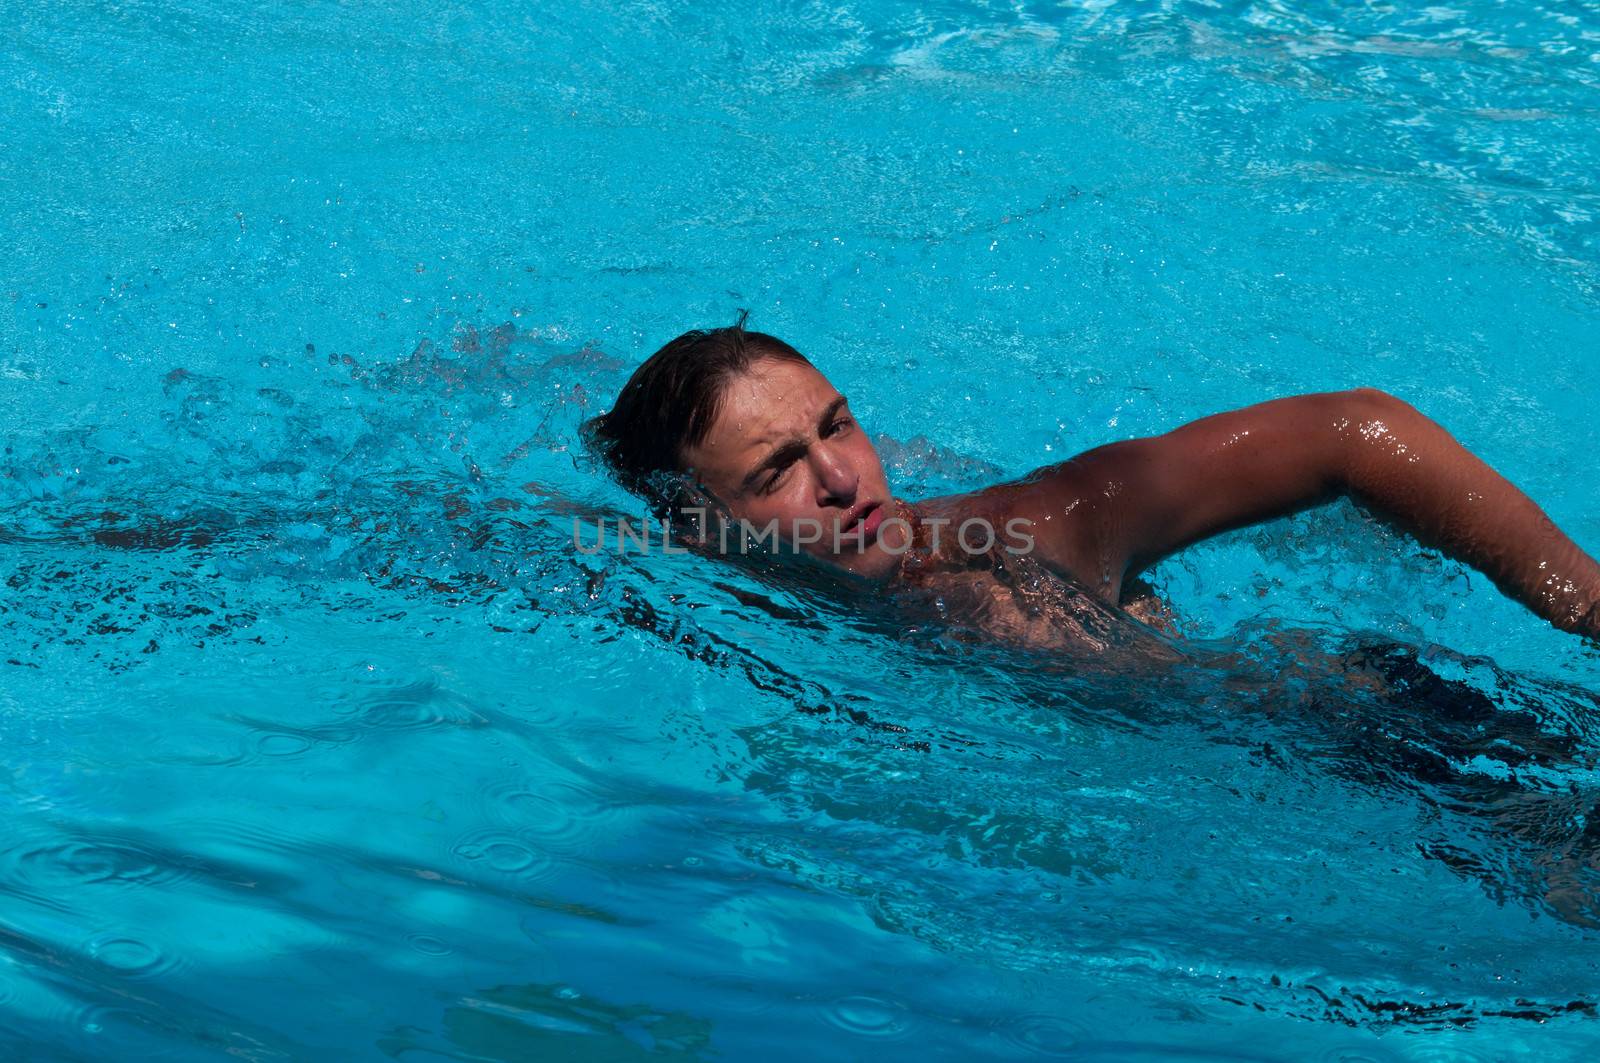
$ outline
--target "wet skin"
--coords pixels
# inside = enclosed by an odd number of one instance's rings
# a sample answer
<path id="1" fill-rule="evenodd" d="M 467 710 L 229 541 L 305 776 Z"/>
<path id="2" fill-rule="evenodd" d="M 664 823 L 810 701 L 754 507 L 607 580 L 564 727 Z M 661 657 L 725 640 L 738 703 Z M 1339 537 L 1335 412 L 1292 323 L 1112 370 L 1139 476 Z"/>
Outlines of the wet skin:
<path id="1" fill-rule="evenodd" d="M 800 363 L 763 359 L 725 386 L 718 411 L 705 440 L 680 456 L 687 471 L 735 518 L 761 529 L 776 519 L 784 543 L 800 543 L 805 553 L 865 578 L 886 579 L 897 569 L 900 559 L 891 552 L 898 526 L 890 526 L 891 539 L 881 541 L 856 525 L 876 508 L 873 526 L 891 517 L 907 518 L 904 504 L 893 498 L 877 450 L 850 412 L 843 396 L 816 370 Z M 823 532 L 815 542 L 808 542 L 813 528 Z"/>
<path id="2" fill-rule="evenodd" d="M 877 451 L 824 376 L 803 364 L 766 361 L 732 383 L 705 443 L 682 456 L 685 466 L 733 517 L 761 526 L 774 519 L 788 538 L 802 520 L 848 529 L 873 504 L 905 521 L 916 547 L 901 554 L 904 535 L 892 524 L 837 549 L 829 536 L 804 548 L 811 556 L 870 584 L 932 586 L 981 636 L 1038 649 L 1075 651 L 1074 665 L 1105 659 L 1105 630 L 1067 599 L 1088 600 L 1067 586 L 1028 593 L 1035 601 L 1019 603 L 1015 570 L 1038 564 L 1075 582 L 1101 601 L 1150 623 L 1149 598 L 1130 600 L 1137 572 L 1182 547 L 1221 532 L 1350 495 L 1425 542 L 1481 569 L 1506 593 L 1558 627 L 1596 638 L 1600 569 L 1532 501 L 1416 410 L 1389 395 L 1367 389 L 1281 399 L 1198 420 L 1160 436 L 1108 444 L 1018 480 L 970 493 L 909 503 L 892 498 Z M 1569 816 L 1551 795 L 1523 791 L 1522 784 L 1457 768 L 1479 754 L 1520 763 L 1559 764 L 1573 759 L 1572 738 L 1553 738 L 1533 719 L 1512 714 L 1469 684 L 1441 679 L 1402 646 L 1378 642 L 1334 655 L 1309 632 L 1268 632 L 1273 668 L 1263 674 L 1255 651 L 1237 646 L 1194 658 L 1249 705 L 1257 692 L 1280 712 L 1285 696 L 1301 699 L 1313 719 L 1332 721 L 1347 771 L 1371 761 L 1375 786 L 1394 776 L 1422 781 L 1468 812 L 1480 810 L 1495 826 L 1535 843 L 1543 873 L 1533 884 L 1549 912 L 1577 926 L 1600 927 L 1592 890 L 1582 885 L 1596 863 L 1585 836 L 1552 850 L 1551 835 Z M 1035 547 L 1006 580 L 961 557 L 950 530 L 975 517 L 997 528 L 1022 517 L 1033 532 Z M 1394 741 L 1387 724 L 1365 728 L 1359 715 L 1324 710 L 1322 698 L 1363 693 L 1376 701 L 1467 724 L 1416 745 Z M 1184 645 L 1159 638 L 1140 645 L 1151 688 L 1174 675 L 1176 657 L 1148 651 Z M 1114 658 L 1120 674 L 1142 662 L 1123 651 Z M 933 526 L 944 529 L 944 550 L 931 549 Z M 1469 860 L 1454 869 L 1481 874 Z"/>
<path id="3" fill-rule="evenodd" d="M 1013 481 L 970 493 L 910 503 L 893 498 L 877 452 L 838 391 L 814 367 L 764 358 L 727 385 L 717 417 L 703 443 L 679 455 L 683 466 L 734 517 L 761 527 L 775 520 L 785 543 L 798 543 L 808 528 L 824 529 L 818 541 L 802 545 L 805 553 L 865 580 L 891 582 L 908 579 L 907 558 L 917 558 L 917 578 L 972 569 L 951 531 L 967 520 L 983 519 L 998 533 L 1020 518 L 1031 532 L 1033 560 L 1080 583 L 1106 604 L 1120 605 L 1137 573 L 1179 549 L 1213 535 L 1349 496 L 1418 539 L 1486 573 L 1503 592 L 1562 630 L 1600 637 L 1600 567 L 1517 488 L 1456 442 L 1445 430 L 1402 401 L 1371 388 L 1284 398 L 1201 419 L 1159 436 L 1111 443 Z M 930 548 L 936 528 L 943 536 L 937 551 Z"/>

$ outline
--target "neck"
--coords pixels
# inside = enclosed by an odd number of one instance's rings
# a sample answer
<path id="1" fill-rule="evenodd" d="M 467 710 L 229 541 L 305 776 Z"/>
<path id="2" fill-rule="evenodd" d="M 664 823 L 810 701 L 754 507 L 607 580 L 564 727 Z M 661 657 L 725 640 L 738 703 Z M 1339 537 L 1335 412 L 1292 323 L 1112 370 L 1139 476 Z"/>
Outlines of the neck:
<path id="1" fill-rule="evenodd" d="M 849 568 L 850 574 L 869 584 L 883 586 L 903 581 L 911 558 L 922 550 L 922 542 L 925 538 L 921 525 L 921 513 L 914 504 L 893 498 L 889 506 L 890 512 L 879 540 L 863 557 L 864 564 Z"/>

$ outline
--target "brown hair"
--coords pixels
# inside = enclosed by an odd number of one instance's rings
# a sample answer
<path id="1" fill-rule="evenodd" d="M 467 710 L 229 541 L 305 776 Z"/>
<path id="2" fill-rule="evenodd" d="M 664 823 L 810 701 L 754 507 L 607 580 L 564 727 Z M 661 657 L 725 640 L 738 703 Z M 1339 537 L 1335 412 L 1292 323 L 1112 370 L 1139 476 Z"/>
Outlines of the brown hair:
<path id="1" fill-rule="evenodd" d="M 744 329 L 748 311 L 741 311 L 733 326 L 686 332 L 664 345 L 637 368 L 620 392 L 612 409 L 583 423 L 582 437 L 603 459 L 621 484 L 660 506 L 670 504 L 664 475 L 683 471 L 683 450 L 703 442 L 718 414 L 727 382 L 758 360 L 768 358 L 810 364 L 795 348 L 770 335 Z"/>

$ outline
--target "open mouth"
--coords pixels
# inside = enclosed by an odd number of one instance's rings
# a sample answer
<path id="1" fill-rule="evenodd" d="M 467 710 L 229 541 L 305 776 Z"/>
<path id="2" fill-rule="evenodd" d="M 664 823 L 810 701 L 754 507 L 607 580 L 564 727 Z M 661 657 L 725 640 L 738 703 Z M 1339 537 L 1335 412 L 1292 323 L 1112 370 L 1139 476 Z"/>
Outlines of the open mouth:
<path id="1" fill-rule="evenodd" d="M 858 539 L 863 546 L 875 540 L 883 519 L 883 508 L 881 503 L 871 502 L 856 511 L 849 523 L 845 525 L 839 536 L 841 540 L 848 539 Z"/>

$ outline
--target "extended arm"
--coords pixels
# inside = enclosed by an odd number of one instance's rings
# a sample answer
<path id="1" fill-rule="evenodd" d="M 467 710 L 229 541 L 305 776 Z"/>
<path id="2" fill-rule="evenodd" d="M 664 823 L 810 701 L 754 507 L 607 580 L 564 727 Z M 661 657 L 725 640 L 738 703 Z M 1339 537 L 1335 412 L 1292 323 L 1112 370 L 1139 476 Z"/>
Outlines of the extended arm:
<path id="1" fill-rule="evenodd" d="M 1486 573 L 1502 591 L 1561 629 L 1600 637 L 1600 566 L 1562 532 L 1532 500 L 1454 440 L 1448 432 L 1404 402 L 1379 391 L 1364 389 L 1277 400 L 1192 422 L 1162 436 L 1126 441 L 1089 451 L 1037 481 L 1057 514 L 1069 506 L 1084 505 L 1084 519 L 1057 525 L 1072 536 L 1052 540 L 1073 568 L 1092 564 L 1116 581 L 1201 538 L 1349 495 L 1426 543 Z"/>

